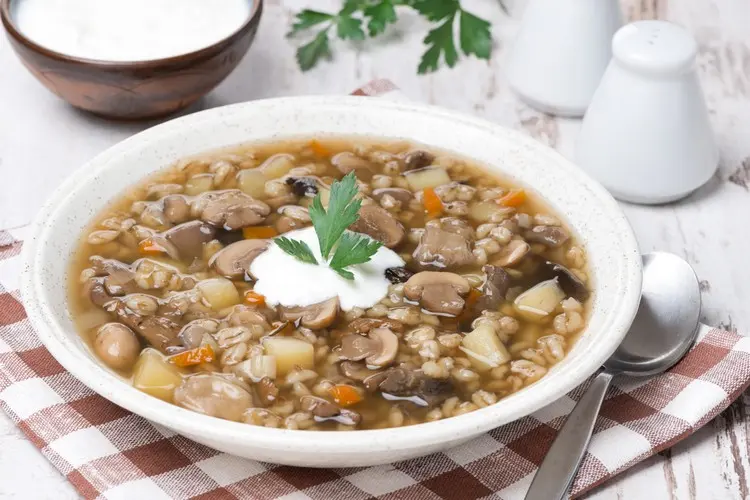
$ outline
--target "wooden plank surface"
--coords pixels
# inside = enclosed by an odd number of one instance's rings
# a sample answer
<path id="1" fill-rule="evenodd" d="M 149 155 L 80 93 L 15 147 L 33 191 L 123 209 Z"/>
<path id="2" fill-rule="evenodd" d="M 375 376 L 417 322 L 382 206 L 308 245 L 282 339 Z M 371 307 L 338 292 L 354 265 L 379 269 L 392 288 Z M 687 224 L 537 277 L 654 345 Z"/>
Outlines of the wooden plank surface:
<path id="1" fill-rule="evenodd" d="M 622 205 L 636 231 L 642 251 L 667 250 L 685 257 L 695 268 L 703 283 L 703 322 L 750 333 L 750 265 L 745 261 L 750 238 L 745 219 L 750 212 L 750 0 L 623 0 L 627 19 L 668 19 L 689 28 L 700 44 L 699 72 L 721 151 L 721 166 L 714 179 L 687 200 L 663 208 Z M 496 47 L 491 61 L 463 60 L 456 68 L 421 77 L 415 74 L 426 26 L 421 19 L 405 13 L 381 40 L 366 44 L 335 42 L 333 60 L 303 74 L 297 69 L 293 56 L 294 49 L 284 37 L 294 12 L 307 6 L 325 9 L 339 4 L 334 0 L 268 0 L 256 42 L 236 72 L 192 110 L 265 97 L 302 94 L 342 94 L 372 78 L 390 78 L 414 99 L 479 115 L 501 124 L 524 131 L 569 157 L 573 154 L 580 121 L 552 118 L 521 105 L 508 89 L 504 69 L 523 8 L 524 0 L 505 0 L 509 14 L 503 13 L 497 0 L 463 0 L 468 9 L 492 21 Z M 0 95 L 3 99 L 0 115 L 0 170 L 5 174 L 22 165 L 28 175 L 20 179 L 3 175 L 6 183 L 0 202 L 0 228 L 27 223 L 49 192 L 70 172 L 99 151 L 151 124 L 111 123 L 70 109 L 44 90 L 22 69 L 4 38 L 0 42 Z M 750 463 L 750 396 L 745 396 L 695 435 L 662 454 L 648 460 L 588 495 L 587 499 L 721 499 L 744 500 L 749 499 Z M 0 498 L 29 498 L 27 484 L 35 484 L 35 498 L 74 498 L 73 490 L 18 433 L 4 416 L 0 418 Z M 47 142 L 44 149 L 32 145 L 42 136 Z"/>

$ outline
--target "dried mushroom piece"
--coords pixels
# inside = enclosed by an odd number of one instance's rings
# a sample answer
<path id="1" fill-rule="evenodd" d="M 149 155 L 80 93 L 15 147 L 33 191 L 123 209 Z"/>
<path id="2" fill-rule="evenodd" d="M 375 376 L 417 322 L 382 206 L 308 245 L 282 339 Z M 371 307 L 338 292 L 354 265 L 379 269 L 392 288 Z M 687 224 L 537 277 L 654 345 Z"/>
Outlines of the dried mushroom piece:
<path id="1" fill-rule="evenodd" d="M 464 278 L 454 273 L 424 271 L 416 274 L 407 281 L 404 287 L 404 294 L 408 299 L 419 302 L 422 307 L 428 311 L 435 313 L 456 316 L 462 312 L 465 302 L 463 297 L 467 295 L 471 288 L 469 282 Z"/>

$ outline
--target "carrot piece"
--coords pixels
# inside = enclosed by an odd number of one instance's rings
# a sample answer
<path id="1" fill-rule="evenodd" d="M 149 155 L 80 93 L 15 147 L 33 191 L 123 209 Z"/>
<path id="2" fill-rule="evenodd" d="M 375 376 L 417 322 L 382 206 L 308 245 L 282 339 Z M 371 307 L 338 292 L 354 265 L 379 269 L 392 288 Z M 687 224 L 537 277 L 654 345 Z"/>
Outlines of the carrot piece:
<path id="1" fill-rule="evenodd" d="M 320 157 L 328 157 L 331 155 L 331 151 L 317 140 L 311 140 L 310 145 L 311 149 L 314 155 Z"/>
<path id="2" fill-rule="evenodd" d="M 215 355 L 213 349 L 210 344 L 203 344 L 200 346 L 175 355 L 168 358 L 170 362 L 179 367 L 185 367 L 197 365 L 204 363 L 210 363 L 215 359 Z"/>
<path id="3" fill-rule="evenodd" d="M 522 189 L 512 189 L 508 193 L 497 200 L 498 204 L 508 207 L 516 207 L 522 205 L 526 200 L 526 192 Z"/>
<path id="4" fill-rule="evenodd" d="M 433 217 L 439 216 L 443 211 L 443 204 L 439 196 L 438 196 L 433 188 L 425 188 L 423 191 L 423 203 L 427 214 Z"/>
<path id="5" fill-rule="evenodd" d="M 349 385 L 336 385 L 329 390 L 335 402 L 340 405 L 345 407 L 353 405 L 363 400 L 363 398 L 360 392 L 355 388 Z"/>
<path id="6" fill-rule="evenodd" d="M 459 316 L 459 320 L 461 322 L 470 320 L 474 315 L 474 308 L 477 302 L 482 295 L 482 294 L 479 290 L 475 288 L 471 288 L 468 295 L 465 299 L 465 303 L 464 308 L 462 312 Z"/>
<path id="7" fill-rule="evenodd" d="M 244 298 L 244 302 L 249 305 L 254 306 L 261 307 L 265 307 L 266 303 L 264 295 L 257 293 L 252 290 L 248 290 L 250 291 L 245 292 Z"/>
<path id="8" fill-rule="evenodd" d="M 278 235 L 278 233 L 274 227 L 270 226 L 253 226 L 249 227 L 246 227 L 242 229 L 244 239 L 263 239 L 272 238 Z"/>
<path id="9" fill-rule="evenodd" d="M 152 240 L 150 237 L 141 241 L 138 246 L 139 253 L 143 255 L 154 256 L 162 255 L 164 252 L 163 248 Z"/>

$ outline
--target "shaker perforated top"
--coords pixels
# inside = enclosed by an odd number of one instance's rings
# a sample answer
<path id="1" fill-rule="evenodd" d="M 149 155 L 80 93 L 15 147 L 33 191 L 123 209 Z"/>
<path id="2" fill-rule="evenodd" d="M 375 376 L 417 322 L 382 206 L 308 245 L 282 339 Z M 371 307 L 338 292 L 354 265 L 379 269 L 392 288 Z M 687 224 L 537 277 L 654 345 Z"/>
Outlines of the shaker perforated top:
<path id="1" fill-rule="evenodd" d="M 697 43 L 687 30 L 675 24 L 663 21 L 640 21 L 625 26 L 616 33 L 612 41 L 612 48 L 613 56 L 616 61 L 632 70 L 645 73 L 660 74 L 680 73 L 690 70 L 694 64 L 697 52 Z"/>

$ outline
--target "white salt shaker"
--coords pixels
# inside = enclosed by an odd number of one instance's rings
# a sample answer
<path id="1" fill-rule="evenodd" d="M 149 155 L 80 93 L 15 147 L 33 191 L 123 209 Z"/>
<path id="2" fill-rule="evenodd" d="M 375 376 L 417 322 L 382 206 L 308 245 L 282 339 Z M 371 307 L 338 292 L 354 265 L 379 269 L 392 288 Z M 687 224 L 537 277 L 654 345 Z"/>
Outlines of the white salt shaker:
<path id="1" fill-rule="evenodd" d="M 529 0 L 523 15 L 520 30 L 515 40 L 507 70 L 509 84 L 522 100 L 532 107 L 551 114 L 573 117 L 583 116 L 611 57 L 611 38 L 623 23 L 618 0 Z"/>
<path id="2" fill-rule="evenodd" d="M 674 24 L 662 21 L 640 21 L 625 26 L 618 31 L 612 41 L 613 57 L 594 96 L 584 119 L 577 149 L 577 163 L 601 183 L 619 200 L 648 204 L 668 203 L 686 196 L 709 180 L 715 172 L 719 158 L 718 149 L 710 126 L 704 98 L 695 70 L 697 45 L 693 37 L 684 29 Z"/>

